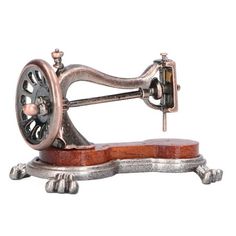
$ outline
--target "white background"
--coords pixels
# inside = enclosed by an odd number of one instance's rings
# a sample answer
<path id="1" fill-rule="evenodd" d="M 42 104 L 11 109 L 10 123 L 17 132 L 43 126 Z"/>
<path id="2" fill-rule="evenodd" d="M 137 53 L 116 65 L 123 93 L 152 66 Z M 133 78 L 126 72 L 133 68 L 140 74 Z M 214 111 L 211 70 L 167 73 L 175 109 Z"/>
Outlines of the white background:
<path id="1" fill-rule="evenodd" d="M 236 40 L 235 31 L 236 13 L 235 1 L 204 0 L 192 1 L 183 0 L 147 1 L 58 1 L 17 1 L 9 0 L 0 2 L 0 16 L 1 120 L 0 223 L 0 235 L 123 235 L 236 235 L 235 216 L 236 209 L 235 178 L 235 117 L 235 103 L 236 85 L 235 80 Z M 168 133 L 161 133 L 161 113 L 146 106 L 141 100 L 137 100 L 72 109 L 70 113 L 76 127 L 92 142 L 103 142 L 135 141 L 163 137 L 187 138 L 200 141 L 200 151 L 207 159 L 210 167 L 224 169 L 223 181 L 207 186 L 202 185 L 199 178 L 194 173 L 178 174 L 147 173 L 141 174 L 125 174 L 106 179 L 80 182 L 80 190 L 78 195 L 46 194 L 44 190 L 44 180 L 31 177 L 20 181 L 11 181 L 8 177 L 10 167 L 18 163 L 30 161 L 37 153 L 26 144 L 20 134 L 16 122 L 14 104 L 17 79 L 24 65 L 33 58 L 41 58 L 53 64 L 49 53 L 57 47 L 66 52 L 63 60 L 65 64 L 81 63 L 112 75 L 128 77 L 139 75 L 155 59 L 159 58 L 159 53 L 165 51 L 177 64 L 178 82 L 182 88 L 179 94 L 179 112 L 168 115 Z M 68 98 L 76 98 L 108 93 L 117 91 L 87 83 L 83 83 L 72 86 Z"/>

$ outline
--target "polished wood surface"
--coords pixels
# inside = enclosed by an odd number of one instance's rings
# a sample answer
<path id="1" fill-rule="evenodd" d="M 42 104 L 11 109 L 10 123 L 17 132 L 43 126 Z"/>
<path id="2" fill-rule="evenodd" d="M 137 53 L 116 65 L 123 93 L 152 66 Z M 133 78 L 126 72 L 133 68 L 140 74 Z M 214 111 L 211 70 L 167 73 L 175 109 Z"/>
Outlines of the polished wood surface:
<path id="1" fill-rule="evenodd" d="M 146 158 L 162 158 L 179 159 L 194 158 L 199 155 L 199 146 L 198 142 L 190 140 L 178 139 L 154 139 L 141 142 L 116 143 L 96 144 L 93 148 L 89 149 L 65 149 L 51 148 L 41 151 L 40 150 L 39 158 L 43 161 L 47 163 L 52 164 L 59 166 L 87 166 L 100 164 L 105 163 L 112 160 L 123 159 Z"/>

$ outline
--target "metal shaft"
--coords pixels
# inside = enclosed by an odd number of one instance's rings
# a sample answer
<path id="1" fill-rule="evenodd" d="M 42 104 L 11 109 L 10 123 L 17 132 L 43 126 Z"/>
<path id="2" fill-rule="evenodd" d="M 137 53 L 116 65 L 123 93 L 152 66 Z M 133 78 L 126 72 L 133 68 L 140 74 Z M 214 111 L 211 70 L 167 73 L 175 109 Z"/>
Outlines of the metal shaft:
<path id="1" fill-rule="evenodd" d="M 131 92 L 116 94 L 112 95 L 108 95 L 104 96 L 96 97 L 84 99 L 75 100 L 69 101 L 68 107 L 76 107 L 88 105 L 103 103 L 117 101 L 125 100 L 129 99 L 140 98 L 142 97 L 142 91 L 140 90 Z"/>
<path id="2" fill-rule="evenodd" d="M 163 111 L 163 117 L 162 124 L 162 128 L 163 132 L 166 132 L 167 130 L 167 115 L 165 111 Z"/>

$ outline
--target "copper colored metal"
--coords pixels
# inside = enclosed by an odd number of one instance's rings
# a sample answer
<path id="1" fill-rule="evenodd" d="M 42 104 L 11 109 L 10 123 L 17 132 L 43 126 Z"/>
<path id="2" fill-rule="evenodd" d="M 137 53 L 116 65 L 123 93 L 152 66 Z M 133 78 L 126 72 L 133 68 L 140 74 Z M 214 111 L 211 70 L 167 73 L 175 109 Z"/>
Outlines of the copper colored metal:
<path id="1" fill-rule="evenodd" d="M 39 111 L 39 109 L 37 105 L 30 103 L 32 104 L 26 104 L 23 106 L 23 110 L 24 114 L 28 115 L 29 116 L 34 116 L 38 115 Z"/>
<path id="2" fill-rule="evenodd" d="M 32 147 L 36 149 L 43 149 L 51 145 L 61 148 L 70 149 L 74 148 L 77 149 L 90 148 L 93 146 L 73 125 L 66 111 L 71 107 L 74 107 L 123 100 L 128 99 L 141 98 L 149 107 L 159 110 L 163 112 L 163 131 L 167 130 L 166 113 L 177 111 L 177 92 L 178 88 L 176 80 L 175 67 L 175 62 L 167 58 L 167 54 L 162 54 L 162 59 L 156 61 L 145 70 L 140 76 L 132 78 L 121 78 L 108 75 L 89 67 L 81 65 L 71 65 L 64 68 L 62 61 L 63 52 L 58 49 L 51 53 L 56 65 L 53 65 L 58 69 L 56 74 L 53 70 L 47 63 L 41 60 L 36 60 L 31 62 L 24 68 L 18 85 L 17 106 L 17 113 L 21 114 L 21 108 L 25 115 L 30 116 L 36 121 L 40 120 L 40 124 L 36 123 L 36 129 L 29 131 L 33 134 L 28 135 L 24 126 L 22 128 L 22 122 L 19 123 L 23 135 Z M 72 101 L 66 100 L 67 91 L 71 84 L 79 81 L 86 81 L 111 87 L 123 89 L 137 89 L 136 91 L 91 98 L 79 99 Z M 43 80 L 37 82 L 35 87 L 33 76 L 40 80 L 38 75 L 39 71 L 43 75 Z M 25 103 L 22 99 L 22 96 L 28 96 L 33 100 L 29 103 Z M 28 91 L 27 84 L 32 83 L 34 88 L 32 94 Z M 47 127 L 49 133 L 43 135 L 39 133 L 41 129 L 45 131 Z M 46 128 L 41 123 L 45 123 L 48 119 L 50 121 Z M 159 102 L 159 104 L 150 100 L 150 97 Z M 25 117 L 21 115 L 17 117 L 20 120 Z M 24 102 L 19 103 L 19 100 Z"/>
<path id="3" fill-rule="evenodd" d="M 55 139 L 61 126 L 62 120 L 62 98 L 60 86 L 56 75 L 52 67 L 46 62 L 42 60 L 33 60 L 26 65 L 23 69 L 19 79 L 17 87 L 16 102 L 16 112 L 18 124 L 23 137 L 29 145 L 33 148 L 37 150 L 41 150 L 51 146 Z M 39 100 L 46 96 L 52 105 L 50 110 L 50 114 L 44 116 L 40 116 L 40 112 L 35 112 L 37 111 L 36 107 Z M 31 114 L 36 114 L 28 118 L 24 112 Z M 33 87 L 33 91 L 31 92 L 28 87 L 29 85 Z M 31 102 L 27 104 L 27 98 L 31 100 Z"/>
<path id="4" fill-rule="evenodd" d="M 58 49 L 54 49 L 56 50 L 52 52 L 51 55 L 54 60 L 54 65 L 53 65 L 57 70 L 58 68 L 58 74 L 64 67 L 64 66 L 62 62 L 62 58 L 64 54 L 63 52 Z"/>

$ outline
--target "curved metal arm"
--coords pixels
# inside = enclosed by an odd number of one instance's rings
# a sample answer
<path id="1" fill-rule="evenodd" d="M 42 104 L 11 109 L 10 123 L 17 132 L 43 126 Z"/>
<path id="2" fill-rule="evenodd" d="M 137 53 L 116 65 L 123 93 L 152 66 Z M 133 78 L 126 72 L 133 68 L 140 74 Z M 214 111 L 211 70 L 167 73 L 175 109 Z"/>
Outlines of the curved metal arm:
<path id="1" fill-rule="evenodd" d="M 156 75 L 161 65 L 157 63 L 154 63 L 145 70 L 141 76 L 134 78 L 120 78 L 112 76 L 106 74 L 89 67 L 81 65 L 71 65 L 64 68 L 59 77 L 59 82 L 61 87 L 62 95 L 65 99 L 68 89 L 72 83 L 79 81 L 85 81 L 92 82 L 98 84 L 116 88 L 125 89 L 133 89 L 140 88 L 144 90 L 150 88 L 151 81 Z M 94 146 L 80 134 L 74 126 L 69 117 L 66 110 L 64 110 L 63 115 L 63 119 L 62 126 L 58 135 L 58 141 L 60 141 L 60 145 L 55 142 L 53 146 L 60 146 L 65 149 L 78 148 L 90 148 Z"/>
<path id="2" fill-rule="evenodd" d="M 156 61 L 145 70 L 139 77 L 131 78 L 122 78 L 111 76 L 86 66 L 80 65 L 71 65 L 66 67 L 60 72 L 59 79 L 63 98 L 66 99 L 67 91 L 71 84 L 78 81 L 86 81 L 115 88 L 126 89 L 138 89 L 140 90 L 133 93 L 123 94 L 118 94 L 107 96 L 71 101 L 70 106 L 77 106 L 95 104 L 102 102 L 114 101 L 131 98 L 141 97 L 148 106 L 154 109 L 161 110 L 163 113 L 163 130 L 166 131 L 166 112 L 177 111 L 177 86 L 175 78 L 175 63 L 165 57 L 160 61 Z M 84 148 L 91 145 L 77 130 L 71 127 L 74 127 L 68 116 L 66 108 L 63 113 L 63 120 L 68 122 L 67 123 L 63 122 L 61 130 L 58 136 L 60 140 L 65 144 L 65 148 L 72 148 L 80 146 Z M 154 104 L 149 99 L 151 95 L 155 99 L 160 100 L 160 104 Z M 73 140 L 64 134 L 64 129 L 71 129 L 68 133 L 74 137 Z M 160 81 L 156 78 L 156 77 L 160 77 Z"/>
<path id="3" fill-rule="evenodd" d="M 150 87 L 151 80 L 155 77 L 161 65 L 154 63 L 145 70 L 141 76 L 133 78 L 122 78 L 111 76 L 101 72 L 89 67 L 81 65 L 72 65 L 65 67 L 63 73 L 60 75 L 59 80 L 61 87 L 63 96 L 65 99 L 67 91 L 71 84 L 77 81 L 87 81 L 111 87 L 123 89 L 130 89 L 141 88 L 146 89 Z"/>

